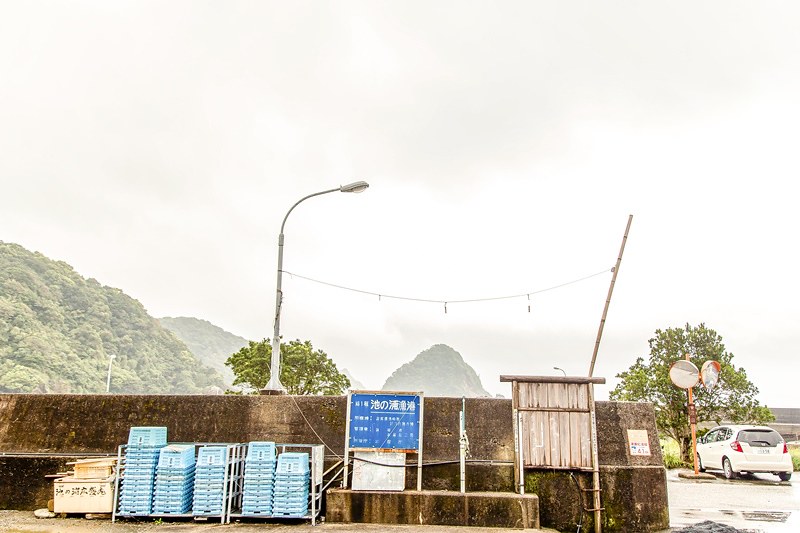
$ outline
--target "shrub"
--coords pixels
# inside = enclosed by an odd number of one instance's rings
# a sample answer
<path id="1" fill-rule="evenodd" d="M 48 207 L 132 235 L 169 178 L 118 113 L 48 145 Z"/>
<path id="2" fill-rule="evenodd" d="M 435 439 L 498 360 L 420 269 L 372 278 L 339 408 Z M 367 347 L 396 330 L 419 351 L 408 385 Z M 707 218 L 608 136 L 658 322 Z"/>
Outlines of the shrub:
<path id="1" fill-rule="evenodd" d="M 681 459 L 679 446 L 678 442 L 670 438 L 666 438 L 660 440 L 665 469 L 693 467 Z"/>
<path id="2" fill-rule="evenodd" d="M 664 465 L 666 469 L 682 468 L 693 467 L 680 459 L 679 454 L 664 453 Z"/>
<path id="3" fill-rule="evenodd" d="M 792 447 L 789 449 L 793 464 L 793 471 L 800 471 L 800 448 Z"/>

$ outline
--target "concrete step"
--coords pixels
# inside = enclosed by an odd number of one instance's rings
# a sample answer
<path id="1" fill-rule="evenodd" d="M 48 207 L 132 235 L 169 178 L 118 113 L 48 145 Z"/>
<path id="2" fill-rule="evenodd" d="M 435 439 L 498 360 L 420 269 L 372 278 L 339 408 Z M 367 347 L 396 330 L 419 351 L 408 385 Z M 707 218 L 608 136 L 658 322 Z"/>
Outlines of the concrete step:
<path id="1" fill-rule="evenodd" d="M 326 503 L 326 522 L 464 526 L 536 529 L 540 528 L 539 513 L 539 498 L 534 494 L 519 495 L 514 493 L 488 492 L 418 491 L 407 490 L 402 492 L 376 491 L 355 491 L 347 489 L 328 489 Z"/>

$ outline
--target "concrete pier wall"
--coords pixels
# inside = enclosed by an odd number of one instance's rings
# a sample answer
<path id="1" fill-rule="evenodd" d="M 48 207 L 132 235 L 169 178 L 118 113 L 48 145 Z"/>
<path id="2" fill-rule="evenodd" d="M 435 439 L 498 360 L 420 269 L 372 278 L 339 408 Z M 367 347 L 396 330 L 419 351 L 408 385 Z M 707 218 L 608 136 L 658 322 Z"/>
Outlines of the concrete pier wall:
<path id="1" fill-rule="evenodd" d="M 333 464 L 344 452 L 346 397 L 232 396 L 58 395 L 0 394 L 0 480 L 0 509 L 32 509 L 44 506 L 52 493 L 52 484 L 43 476 L 64 469 L 66 462 L 84 454 L 115 453 L 117 446 L 126 442 L 130 426 L 167 426 L 169 442 L 246 442 L 255 440 L 326 445 L 326 463 Z M 668 527 L 666 477 L 657 436 L 653 411 L 650 404 L 597 402 L 597 415 L 605 531 L 654 531 Z M 467 425 L 473 462 L 467 468 L 467 490 L 471 492 L 514 492 L 514 445 L 511 400 L 484 398 L 466 400 Z M 459 490 L 458 441 L 460 398 L 425 398 L 423 462 L 436 464 L 423 469 L 423 490 L 452 491 Z M 581 500 L 568 471 L 527 470 L 526 489 L 539 495 L 542 526 L 572 531 L 580 516 Z M 629 455 L 626 429 L 647 429 L 652 453 L 648 458 Z M 407 489 L 416 489 L 416 468 L 409 467 L 406 476 Z M 591 475 L 578 473 L 582 488 L 591 488 Z M 584 503 L 590 507 L 591 497 L 585 497 Z M 584 526 L 592 519 L 586 516 Z"/>

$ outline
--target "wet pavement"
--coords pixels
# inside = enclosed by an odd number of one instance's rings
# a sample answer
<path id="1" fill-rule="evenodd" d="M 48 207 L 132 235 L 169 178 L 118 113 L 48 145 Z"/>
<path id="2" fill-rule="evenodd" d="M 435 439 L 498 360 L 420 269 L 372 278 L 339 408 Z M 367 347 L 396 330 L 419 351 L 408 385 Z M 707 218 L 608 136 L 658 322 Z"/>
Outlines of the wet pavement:
<path id="1" fill-rule="evenodd" d="M 756 474 L 732 480 L 725 479 L 721 473 L 715 473 L 714 480 L 690 480 L 678 478 L 678 470 L 667 471 L 671 527 L 676 531 L 708 521 L 732 527 L 742 531 L 767 533 L 800 532 L 800 475 L 796 472 L 791 482 L 780 482 L 776 476 L 767 474 Z"/>

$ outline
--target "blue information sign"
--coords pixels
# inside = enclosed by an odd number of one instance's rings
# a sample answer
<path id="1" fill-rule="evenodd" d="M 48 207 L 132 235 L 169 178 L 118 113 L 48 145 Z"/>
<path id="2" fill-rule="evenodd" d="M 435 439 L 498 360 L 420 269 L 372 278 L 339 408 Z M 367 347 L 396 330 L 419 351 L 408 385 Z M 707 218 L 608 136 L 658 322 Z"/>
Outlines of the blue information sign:
<path id="1" fill-rule="evenodd" d="M 394 393 L 352 393 L 350 397 L 349 444 L 350 449 L 411 450 L 419 450 L 420 416 L 420 395 Z"/>

